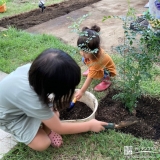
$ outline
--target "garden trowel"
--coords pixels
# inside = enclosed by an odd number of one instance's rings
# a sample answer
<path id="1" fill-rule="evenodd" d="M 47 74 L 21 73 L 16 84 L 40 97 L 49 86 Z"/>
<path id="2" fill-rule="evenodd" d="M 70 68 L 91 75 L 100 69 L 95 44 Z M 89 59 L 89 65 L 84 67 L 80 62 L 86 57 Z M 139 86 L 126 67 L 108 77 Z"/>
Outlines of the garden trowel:
<path id="1" fill-rule="evenodd" d="M 107 129 L 120 129 L 134 124 L 139 122 L 139 120 L 137 119 L 128 119 L 130 120 L 122 121 L 121 122 L 117 124 L 113 123 L 107 123 L 109 124 L 104 126 L 106 130 Z"/>
<path id="2" fill-rule="evenodd" d="M 75 97 L 71 102 L 69 108 L 67 108 L 67 111 L 70 111 L 74 106 L 77 100 Z"/>

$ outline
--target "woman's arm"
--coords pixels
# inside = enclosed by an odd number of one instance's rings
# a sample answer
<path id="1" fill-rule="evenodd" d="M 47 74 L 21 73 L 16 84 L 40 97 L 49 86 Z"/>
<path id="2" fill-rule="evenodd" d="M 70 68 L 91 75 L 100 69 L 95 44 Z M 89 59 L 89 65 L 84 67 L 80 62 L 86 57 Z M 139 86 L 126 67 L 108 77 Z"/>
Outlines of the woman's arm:
<path id="1" fill-rule="evenodd" d="M 107 125 L 107 123 L 105 122 L 99 121 L 95 119 L 93 119 L 89 121 L 85 122 L 73 123 L 65 122 L 61 122 L 57 115 L 53 114 L 55 115 L 51 118 L 47 120 L 43 120 L 42 122 L 50 129 L 55 132 L 59 134 L 74 134 L 79 133 L 86 132 L 90 131 L 97 132 L 101 131 L 105 129 L 103 126 L 103 125 Z"/>

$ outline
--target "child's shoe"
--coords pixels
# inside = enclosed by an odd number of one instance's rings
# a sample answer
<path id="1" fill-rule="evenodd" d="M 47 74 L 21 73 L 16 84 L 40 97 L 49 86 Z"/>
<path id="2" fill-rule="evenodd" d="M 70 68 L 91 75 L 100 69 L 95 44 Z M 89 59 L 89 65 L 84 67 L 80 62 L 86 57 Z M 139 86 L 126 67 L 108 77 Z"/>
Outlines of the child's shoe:
<path id="1" fill-rule="evenodd" d="M 62 137 L 58 134 L 52 131 L 49 136 L 49 137 L 51 141 L 51 145 L 54 147 L 55 147 L 59 148 L 63 143 Z"/>
<path id="2" fill-rule="evenodd" d="M 99 92 L 102 91 L 103 91 L 110 87 L 111 83 L 111 81 L 103 81 L 100 83 L 96 86 L 95 86 L 94 90 Z"/>
<path id="3" fill-rule="evenodd" d="M 85 73 L 84 71 L 82 75 L 84 76 L 88 76 L 89 70 L 90 69 L 86 70 Z"/>

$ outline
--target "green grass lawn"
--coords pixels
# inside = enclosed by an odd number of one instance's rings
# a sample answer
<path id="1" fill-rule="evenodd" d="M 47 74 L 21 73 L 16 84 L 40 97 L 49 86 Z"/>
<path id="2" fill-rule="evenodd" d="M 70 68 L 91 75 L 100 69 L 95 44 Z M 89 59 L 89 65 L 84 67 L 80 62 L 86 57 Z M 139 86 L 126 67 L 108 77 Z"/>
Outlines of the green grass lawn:
<path id="1" fill-rule="evenodd" d="M 10 28 L 9 31 L 0 33 L 0 40 L 1 38 L 0 45 L 1 50 L 0 53 L 0 70 L 4 72 L 9 73 L 18 67 L 29 62 L 30 62 L 39 54 L 44 50 L 47 48 L 58 48 L 65 51 L 69 53 L 74 49 L 73 47 L 62 43 L 56 38 L 52 36 L 44 35 L 38 35 L 30 34 L 26 32 L 20 30 L 18 31 L 12 28 Z M 73 57 L 77 57 L 77 53 L 76 55 L 75 53 Z"/>
<path id="2" fill-rule="evenodd" d="M 32 150 L 28 147 L 23 144 L 19 143 L 8 153 L 4 156 L 3 160 L 22 160 L 20 159 L 27 160 L 64 160 L 95 160 L 122 160 L 127 158 L 124 155 L 124 146 L 133 146 L 133 149 L 137 147 L 154 147 L 154 142 L 149 140 L 145 140 L 129 135 L 116 132 L 113 130 L 108 130 L 97 134 L 93 133 L 88 133 L 73 135 L 69 135 L 63 136 L 64 144 L 61 148 L 57 149 L 51 147 L 43 152 L 37 152 Z M 0 70 L 9 73 L 18 67 L 31 61 L 46 48 L 57 48 L 63 50 L 69 54 L 82 66 L 81 58 L 79 54 L 75 52 L 76 48 L 65 44 L 53 36 L 47 35 L 36 35 L 28 33 L 24 31 L 9 28 L 9 30 L 7 31 L 0 32 Z M 160 83 L 157 79 L 160 72 L 160 68 L 156 66 L 152 71 L 155 78 L 154 82 L 142 82 L 142 85 L 146 93 L 158 96 L 160 95 L 159 89 L 155 90 L 156 86 Z M 93 93 L 99 101 L 104 95 L 105 97 L 105 92 L 101 92 L 99 93 L 93 92 L 92 87 L 98 82 L 94 81 L 88 90 Z M 114 54 L 115 55 L 111 55 L 117 65 L 121 59 L 118 55 Z M 85 79 L 83 76 L 79 87 L 82 85 Z M 148 83 L 153 86 L 148 88 Z M 151 156 L 160 156 L 155 154 Z"/>
<path id="3" fill-rule="evenodd" d="M 138 139 L 130 135 L 121 134 L 116 132 L 112 130 L 108 130 L 97 134 L 93 133 L 89 133 L 73 135 L 63 136 L 63 140 L 64 142 L 63 146 L 58 149 L 51 147 L 49 147 L 46 151 L 40 152 L 34 151 L 28 147 L 23 144 L 20 143 L 6 155 L 3 159 L 4 160 L 125 160 L 126 158 L 124 155 L 124 146 L 133 146 L 133 148 L 149 147 L 153 147 L 153 142 L 151 141 L 146 140 Z M 153 158 L 154 157 L 159 155 L 152 154 Z"/>

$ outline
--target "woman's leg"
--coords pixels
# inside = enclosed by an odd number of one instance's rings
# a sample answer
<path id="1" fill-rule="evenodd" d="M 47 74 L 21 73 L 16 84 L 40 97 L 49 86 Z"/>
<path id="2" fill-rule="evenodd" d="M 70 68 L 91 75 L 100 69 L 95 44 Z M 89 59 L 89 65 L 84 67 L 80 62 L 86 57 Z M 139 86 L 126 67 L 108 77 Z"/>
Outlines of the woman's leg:
<path id="1" fill-rule="evenodd" d="M 42 128 L 40 128 L 37 133 L 35 137 L 35 138 L 31 141 L 32 142 L 27 145 L 34 150 L 39 151 L 43 151 L 47 149 L 51 144 L 51 140 L 50 139 L 46 133 Z"/>

